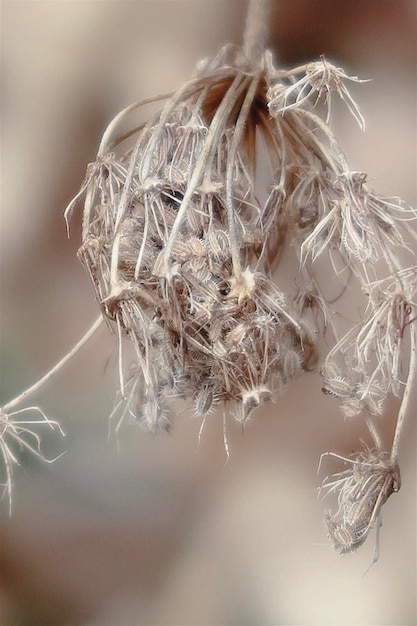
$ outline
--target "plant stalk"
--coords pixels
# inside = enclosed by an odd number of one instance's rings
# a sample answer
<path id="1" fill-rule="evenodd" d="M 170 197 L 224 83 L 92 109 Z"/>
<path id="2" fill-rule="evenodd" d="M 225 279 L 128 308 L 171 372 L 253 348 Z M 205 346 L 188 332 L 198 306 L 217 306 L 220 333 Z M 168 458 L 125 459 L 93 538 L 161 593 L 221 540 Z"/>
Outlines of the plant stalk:
<path id="1" fill-rule="evenodd" d="M 34 393 L 46 383 L 84 346 L 95 333 L 103 323 L 103 318 L 101 315 L 90 328 L 70 351 L 50 369 L 37 381 L 1 408 L 3 413 L 8 413 L 12 409 L 21 403 Z"/>
<path id="2" fill-rule="evenodd" d="M 271 4 L 270 0 L 249 0 L 243 40 L 243 50 L 247 58 L 255 65 L 259 62 L 261 55 L 264 50 L 268 34 L 268 15 L 270 11 Z"/>

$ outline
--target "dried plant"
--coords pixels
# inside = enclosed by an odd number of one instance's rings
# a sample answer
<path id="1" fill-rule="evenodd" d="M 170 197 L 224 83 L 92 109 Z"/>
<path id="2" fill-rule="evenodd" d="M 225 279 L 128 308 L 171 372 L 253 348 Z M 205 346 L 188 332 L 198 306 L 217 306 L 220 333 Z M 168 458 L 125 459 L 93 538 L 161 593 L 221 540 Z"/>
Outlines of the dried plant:
<path id="1" fill-rule="evenodd" d="M 101 316 L 85 334 L 77 344 L 36 382 L 0 408 L 0 466 L 2 473 L 2 496 L 8 499 L 9 509 L 11 513 L 12 499 L 12 479 L 15 466 L 19 465 L 19 452 L 23 450 L 43 461 L 49 463 L 61 457 L 62 453 L 52 459 L 46 458 L 41 451 L 41 440 L 35 429 L 38 426 L 47 426 L 65 436 L 65 434 L 57 421 L 49 418 L 39 406 L 25 406 L 18 408 L 55 376 L 63 366 L 76 355 L 95 333 L 102 323 Z M 25 420 L 21 419 L 22 414 L 31 413 L 36 415 L 37 419 Z"/>
<path id="2" fill-rule="evenodd" d="M 65 211 L 69 222 L 76 204 L 83 199 L 82 242 L 78 255 L 90 274 L 102 315 L 119 342 L 120 389 L 115 414 L 132 416 L 150 432 L 171 427 L 176 399 L 183 399 L 203 420 L 219 405 L 243 425 L 258 407 L 282 394 L 288 382 L 315 368 L 321 371 L 324 392 L 340 399 L 343 415 L 364 417 L 374 446 L 348 460 L 350 468 L 323 482 L 324 491 L 337 494 L 338 511 L 326 514 L 329 535 L 336 549 L 344 554 L 363 544 L 389 495 L 399 489 L 398 445 L 416 371 L 416 283 L 414 211 L 397 199 L 379 197 L 368 188 L 366 174 L 351 170 L 329 126 L 332 96 L 338 94 L 362 129 L 365 122 L 347 87 L 349 81 L 363 82 L 324 59 L 289 70 L 275 67 L 271 53 L 261 47 L 266 21 L 260 18 L 264 2 L 251 2 L 243 49 L 227 44 L 215 58 L 199 63 L 195 76 L 172 94 L 132 104 L 115 117 L 104 132 L 95 162 L 89 165 L 83 187 Z M 357 284 L 365 300 L 362 319 L 340 336 L 326 289 L 327 277 L 319 270 L 324 260 L 341 292 Z M 391 451 L 384 450 L 378 428 L 388 395 L 402 398 Z M 281 287 L 277 270 L 284 250 L 294 255 L 296 294 Z M 323 120 L 315 107 L 322 99 L 328 108 Z M 327 355 L 319 340 L 326 334 Z M 151 104 L 160 107 L 145 115 Z"/>
<path id="3" fill-rule="evenodd" d="M 374 523 L 381 525 L 382 507 L 391 494 L 398 491 L 401 483 L 400 472 L 397 462 L 390 459 L 390 455 L 379 449 L 371 450 L 367 449 L 363 452 L 353 455 L 351 459 L 340 458 L 352 466 L 330 478 L 325 479 L 321 488 L 328 493 L 336 492 L 338 496 L 338 509 L 334 515 L 329 511 L 324 514 L 330 537 L 336 550 L 342 554 L 352 551 L 364 543 Z M 375 561 L 378 555 L 376 551 Z"/>
<path id="4" fill-rule="evenodd" d="M 5 476 L 4 491 L 8 498 L 9 504 L 9 512 L 11 512 L 11 491 L 14 466 L 19 464 L 18 457 L 23 450 L 45 462 L 51 462 L 63 455 L 61 454 L 53 459 L 47 459 L 41 452 L 39 435 L 32 428 L 38 425 L 48 425 L 52 430 L 58 429 L 61 434 L 65 435 L 57 422 L 49 419 L 39 407 L 35 406 L 29 406 L 16 411 L 5 412 L 2 408 L 0 411 L 0 459 L 2 463 Z M 38 419 L 25 420 L 21 416 L 27 413 L 34 413 L 40 416 Z"/>

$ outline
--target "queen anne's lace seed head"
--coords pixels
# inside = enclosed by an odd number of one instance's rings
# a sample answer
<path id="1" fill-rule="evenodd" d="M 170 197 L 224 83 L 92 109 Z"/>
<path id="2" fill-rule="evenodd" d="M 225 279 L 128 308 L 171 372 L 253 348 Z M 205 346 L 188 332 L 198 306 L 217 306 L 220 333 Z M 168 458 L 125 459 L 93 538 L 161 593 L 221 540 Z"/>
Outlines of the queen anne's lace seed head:
<path id="1" fill-rule="evenodd" d="M 292 193 L 293 177 L 286 174 L 291 164 L 293 123 L 270 120 L 266 108 L 268 77 L 262 68 L 253 67 L 238 48 L 226 47 L 214 60 L 200 66 L 198 76 L 167 100 L 166 105 L 135 132 L 133 146 L 124 148 L 124 139 L 102 143 L 98 160 L 86 176 L 83 242 L 79 254 L 90 273 L 104 314 L 117 328 L 121 340 L 130 339 L 138 361 L 133 374 L 127 363 L 121 387 L 128 399 L 129 413 L 135 415 L 149 431 L 169 426 L 167 398 L 172 395 L 195 401 L 197 414 L 204 414 L 220 401 L 241 406 L 234 411 L 241 421 L 272 395 L 272 379 L 282 385 L 311 365 L 316 338 L 296 315 L 286 297 L 270 280 L 270 264 L 284 245 L 288 218 L 281 216 L 284 199 Z M 273 187 L 264 206 L 257 200 L 255 174 L 255 144 L 257 132 L 263 134 L 272 171 L 279 172 L 281 182 Z M 299 166 L 306 168 L 311 157 L 299 150 Z M 273 139 L 279 125 L 280 149 Z M 158 341 L 154 340 L 154 327 L 158 327 Z M 134 396 L 140 392 L 140 401 L 135 404 Z M 288 158 L 283 145 L 288 144 Z"/>
<path id="2" fill-rule="evenodd" d="M 118 115 L 104 132 L 95 164 L 90 165 L 82 189 L 66 211 L 69 219 L 76 200 L 85 195 L 80 258 L 89 271 L 104 318 L 119 338 L 120 391 L 115 411 L 135 418 L 151 432 L 171 426 L 173 399 L 183 399 L 203 420 L 220 405 L 244 425 L 255 409 L 277 397 L 289 381 L 320 365 L 324 392 L 339 399 L 344 416 L 364 415 L 377 449 L 351 459 L 351 469 L 325 485 L 330 492 L 340 488 L 338 513 L 326 515 L 329 533 L 338 550 L 345 553 L 363 543 L 389 494 L 400 487 L 396 456 L 405 407 L 401 412 L 390 459 L 383 452 L 372 419 L 383 414 L 384 400 L 392 393 L 408 398 L 402 355 L 405 341 L 413 341 L 416 310 L 417 269 L 399 260 L 399 252 L 412 254 L 409 236 L 414 237 L 411 223 L 416 213 L 394 198 L 381 198 L 368 189 L 366 174 L 351 170 L 328 124 L 332 93 L 337 92 L 362 128 L 364 121 L 346 86 L 347 81 L 362 82 L 324 59 L 290 70 L 276 69 L 269 51 L 252 63 L 237 46 L 225 46 L 216 57 L 200 63 L 195 77 L 174 93 L 158 100 L 161 108 L 142 121 L 130 121 L 132 131 L 123 130 L 122 123 L 152 102 L 136 103 Z M 338 299 L 326 297 L 328 282 L 334 284 L 341 295 L 355 282 L 364 297 L 361 319 L 340 335 L 332 306 Z M 273 273 L 286 250 L 296 259 L 294 276 L 285 282 L 295 286 L 294 292 L 281 288 Z M 313 111 L 314 103 L 323 95 L 329 111 L 325 122 Z M 260 176 L 259 162 L 263 162 L 270 179 Z M 329 353 L 320 359 L 319 344 Z M 410 380 L 415 366 L 408 367 Z"/>

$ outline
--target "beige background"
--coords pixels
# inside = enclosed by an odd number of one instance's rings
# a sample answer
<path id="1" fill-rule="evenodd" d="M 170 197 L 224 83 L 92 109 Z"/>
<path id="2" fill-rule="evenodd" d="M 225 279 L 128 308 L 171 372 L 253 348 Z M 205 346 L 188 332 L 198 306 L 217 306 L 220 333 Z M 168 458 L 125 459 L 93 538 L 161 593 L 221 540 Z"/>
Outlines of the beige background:
<path id="1" fill-rule="evenodd" d="M 198 421 L 179 414 L 171 435 L 147 436 L 132 424 L 109 436 L 108 417 L 116 384 L 114 343 L 104 329 L 40 396 L 39 403 L 60 421 L 67 434 L 65 441 L 48 434 L 44 448 L 51 457 L 66 448 L 66 455 L 47 467 L 24 457 L 16 475 L 12 518 L 3 515 L 1 545 L 1 625 L 269 624 L 416 624 L 416 510 L 415 421 L 408 422 L 402 448 L 402 490 L 386 504 L 379 562 L 363 577 L 373 557 L 374 536 L 356 553 L 342 558 L 331 549 L 322 520 L 323 504 L 317 500 L 317 464 L 322 451 L 351 452 L 364 432 L 360 423 L 344 423 L 335 403 L 321 394 L 319 378 L 310 374 L 294 383 L 279 403 L 258 412 L 243 435 L 235 424 L 227 428 L 231 457 L 226 465 L 220 415 L 211 417 L 197 450 Z M 83 180 L 86 163 L 93 159 L 102 128 L 118 110 L 130 102 L 176 88 L 192 74 L 195 63 L 228 41 L 239 43 L 246 9 L 244 0 L 30 1 L 2 1 L 2 134 L 1 275 L 2 395 L 7 400 L 37 377 L 80 337 L 98 313 L 86 273 L 75 257 L 79 241 L 78 212 L 69 242 L 66 237 L 62 211 Z M 368 171 L 379 193 L 398 194 L 415 206 L 415 93 L 415 3 L 404 1 L 274 0 L 270 42 L 283 63 L 292 64 L 325 53 L 353 73 L 375 81 L 353 88 L 368 123 L 363 135 L 342 108 L 336 107 L 334 123 L 353 168 Z M 387 417 L 385 435 L 389 442 L 391 421 Z"/>

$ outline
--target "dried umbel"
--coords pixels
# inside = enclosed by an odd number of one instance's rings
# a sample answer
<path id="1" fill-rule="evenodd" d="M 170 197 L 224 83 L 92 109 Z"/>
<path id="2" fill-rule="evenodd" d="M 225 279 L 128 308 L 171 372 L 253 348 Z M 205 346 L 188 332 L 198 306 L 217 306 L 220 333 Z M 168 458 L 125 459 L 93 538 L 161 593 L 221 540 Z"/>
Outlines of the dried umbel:
<path id="1" fill-rule="evenodd" d="M 78 254 L 90 273 L 104 317 L 119 335 L 121 395 L 127 400 L 127 410 L 152 431 L 170 426 L 170 398 L 192 400 L 196 413 L 203 416 L 222 402 L 242 424 L 255 408 L 280 393 L 287 381 L 312 368 L 317 361 L 317 328 L 309 322 L 305 305 L 298 306 L 308 290 L 311 304 L 320 303 L 316 314 L 329 318 L 313 266 L 319 255 L 339 253 L 369 292 L 368 317 L 376 316 L 378 327 L 373 333 L 366 318 L 357 333 L 368 346 L 350 341 L 349 347 L 360 346 L 357 359 L 352 360 L 344 386 L 332 356 L 323 370 L 326 391 L 340 396 L 352 414 L 370 408 L 371 414 L 380 413 L 386 393 L 398 390 L 398 357 L 389 368 L 390 385 L 379 382 L 387 366 L 382 349 L 375 376 L 366 373 L 369 354 L 390 322 L 389 293 L 372 284 L 363 262 L 385 260 L 390 269 L 393 264 L 393 247 L 406 247 L 400 224 L 414 215 L 395 201 L 379 198 L 366 189 L 366 175 L 350 171 L 327 125 L 311 110 L 307 101 L 310 94 L 324 92 L 329 103 L 332 90 L 338 91 L 359 123 L 363 120 L 343 81 L 347 76 L 324 59 L 311 65 L 291 71 L 276 70 L 268 51 L 254 64 L 236 46 L 226 46 L 214 60 L 200 64 L 197 76 L 168 98 L 161 109 L 123 135 L 120 123 L 150 101 L 129 106 L 113 120 L 104 134 L 95 163 L 91 165 L 81 192 L 85 197 L 82 245 Z M 277 265 L 284 246 L 295 245 L 306 290 L 291 299 L 272 281 L 272 269 Z M 409 316 L 412 306 L 411 284 L 397 276 L 395 300 L 401 299 L 400 281 Z M 270 172 L 269 188 L 260 188 L 258 159 L 263 156 L 263 169 Z M 127 337 L 135 350 L 134 364 L 126 363 L 123 345 Z M 345 355 L 346 338 L 334 350 Z M 393 354 L 399 354 L 399 337 Z"/>
<path id="2" fill-rule="evenodd" d="M 345 417 L 363 416 L 376 449 L 351 460 L 352 468 L 323 483 L 327 491 L 339 491 L 338 512 L 325 514 L 330 536 L 339 552 L 349 552 L 365 541 L 388 496 L 399 488 L 398 445 L 415 369 L 416 266 L 412 264 L 415 212 L 396 199 L 379 197 L 367 188 L 366 174 L 351 170 L 328 125 L 332 92 L 338 93 L 362 129 L 365 123 L 344 82 L 353 79 L 324 59 L 293 70 L 276 69 L 269 51 L 250 59 L 236 46 L 225 46 L 214 59 L 199 64 L 197 75 L 173 94 L 164 97 L 165 104 L 145 121 L 130 124 L 133 130 L 123 131 L 120 125 L 152 101 L 137 103 L 120 112 L 105 131 L 95 163 L 90 165 L 82 190 L 67 209 L 68 218 L 76 201 L 84 194 L 83 239 L 79 254 L 92 279 L 104 318 L 119 338 L 120 398 L 116 409 L 135 418 L 150 432 L 171 426 L 174 398 L 185 399 L 204 420 L 219 404 L 243 424 L 257 407 L 281 394 L 288 381 L 320 364 L 324 392 L 339 399 Z M 325 258 L 342 293 L 356 281 L 366 298 L 361 320 L 341 336 L 324 286 L 328 278 L 315 268 Z M 374 418 L 383 414 L 385 399 L 391 394 L 403 398 L 390 455 L 384 451 Z M 285 293 L 273 276 L 285 249 L 295 255 L 297 293 Z M 329 109 L 324 122 L 313 108 L 323 94 Z M 326 333 L 328 355 L 319 355 L 319 339 Z M 409 368 L 403 360 L 405 342 L 411 343 Z M 133 345 L 133 360 L 125 347 Z"/>
<path id="3" fill-rule="evenodd" d="M 204 416 L 217 404 L 226 403 L 237 420 L 244 423 L 254 409 L 280 392 L 288 380 L 313 367 L 316 361 L 316 334 L 291 301 L 271 280 L 271 268 L 279 256 L 289 230 L 301 231 L 285 207 L 304 173 L 329 166 L 314 135 L 305 143 L 306 124 L 292 111 L 286 117 L 271 118 L 267 109 L 267 92 L 274 79 L 263 64 L 253 67 L 239 48 L 227 47 L 212 61 L 200 67 L 198 76 L 169 98 L 165 106 L 134 131 L 134 146 L 124 148 L 132 137 L 111 139 L 118 129 L 120 115 L 105 133 L 96 162 L 90 168 L 83 190 L 86 197 L 83 219 L 83 243 L 78 253 L 90 274 L 105 318 L 113 325 L 122 343 L 128 337 L 135 349 L 135 366 L 121 364 L 121 388 L 129 410 L 151 431 L 170 426 L 169 400 L 174 397 L 193 401 L 196 413 Z M 257 158 L 261 142 L 268 162 L 264 165 L 272 172 L 272 184 L 261 202 L 257 182 Z"/>
<path id="4" fill-rule="evenodd" d="M 68 221 L 77 203 L 84 199 L 80 258 L 90 274 L 103 318 L 118 338 L 120 387 L 114 413 L 131 416 L 151 432 L 169 428 L 176 411 L 175 399 L 184 400 L 203 421 L 219 406 L 243 425 L 259 406 L 278 397 L 288 382 L 315 368 L 321 372 L 323 392 L 338 399 L 345 418 L 362 417 L 369 430 L 373 449 L 350 459 L 351 468 L 324 483 L 325 490 L 338 493 L 338 511 L 325 514 L 330 537 L 338 551 L 349 552 L 364 542 L 389 495 L 399 488 L 398 449 L 402 427 L 410 406 L 416 367 L 416 317 L 417 267 L 415 261 L 415 211 L 395 198 L 379 197 L 368 188 L 366 173 L 351 170 L 328 124 L 333 96 L 338 94 L 362 129 L 365 122 L 346 84 L 364 82 L 324 59 L 288 70 L 275 67 L 271 52 L 265 51 L 255 37 L 248 36 L 243 49 L 228 44 L 215 58 L 200 63 L 195 76 L 174 93 L 132 104 L 117 115 L 104 132 L 95 162 L 90 164 L 81 190 L 66 209 Z M 379 434 L 386 398 L 396 396 L 401 400 L 390 452 L 386 452 Z M 343 312 L 341 293 L 361 293 L 358 319 L 346 329 L 339 323 L 351 317 Z M 249 15 L 259 27 L 256 12 L 265 3 L 255 0 L 249 4 Z M 292 257 L 293 276 L 283 276 L 281 259 Z M 315 105 L 324 99 L 325 115 L 322 120 Z M 14 409 L 26 393 L 3 408 Z M 338 295 L 327 293 L 330 282 Z"/>
<path id="5" fill-rule="evenodd" d="M 343 554 L 353 551 L 363 544 L 374 524 L 381 524 L 382 507 L 392 493 L 397 492 L 400 488 L 400 471 L 397 463 L 391 460 L 389 453 L 377 450 L 366 450 L 353 456 L 349 459 L 338 457 L 351 467 L 329 478 L 325 479 L 322 485 L 322 489 L 327 495 L 337 491 L 338 510 L 333 514 L 328 510 L 325 515 L 329 535 L 335 548 L 339 553 Z"/>

